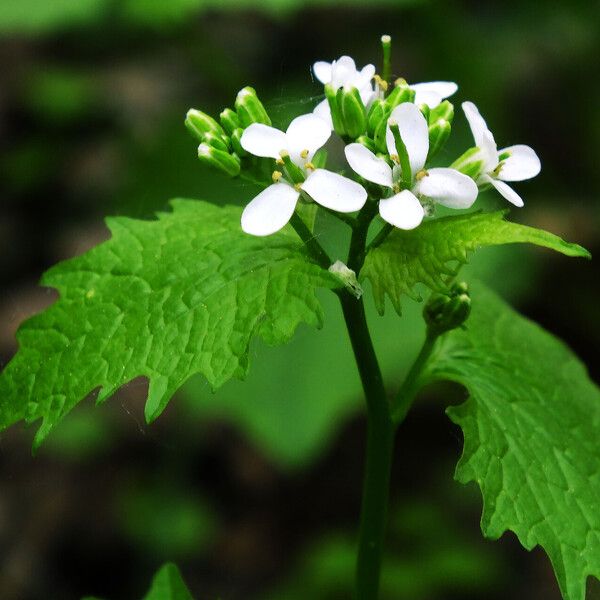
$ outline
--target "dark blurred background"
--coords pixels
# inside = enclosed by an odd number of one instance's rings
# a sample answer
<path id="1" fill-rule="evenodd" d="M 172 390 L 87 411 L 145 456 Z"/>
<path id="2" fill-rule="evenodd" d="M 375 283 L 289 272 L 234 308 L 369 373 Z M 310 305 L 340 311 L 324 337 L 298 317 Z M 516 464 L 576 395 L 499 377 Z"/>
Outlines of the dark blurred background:
<path id="1" fill-rule="evenodd" d="M 415 82 L 445 79 L 460 83 L 455 102 L 476 101 L 501 146 L 529 143 L 542 157 L 542 175 L 516 186 L 527 204 L 510 217 L 551 231 L 596 251 L 600 248 L 598 142 L 600 138 L 599 4 L 590 1 L 446 2 L 420 0 L 211 0 L 2 0 L 0 6 L 0 363 L 5 364 L 16 350 L 14 332 L 21 321 L 54 301 L 54 292 L 36 286 L 43 270 L 106 239 L 103 217 L 107 214 L 149 218 L 175 196 L 245 204 L 254 190 L 202 169 L 195 158 L 195 144 L 183 128 L 183 116 L 191 105 L 217 115 L 244 85 L 254 85 L 280 127 L 319 102 L 323 90 L 311 79 L 310 64 L 350 53 L 360 65 L 379 61 L 379 36 L 393 35 L 394 74 Z M 99 409 L 88 398 L 53 433 L 35 458 L 30 455 L 32 431 L 17 425 L 0 436 L 0 598 L 7 600 L 77 599 L 90 594 L 110 600 L 141 599 L 153 573 L 165 560 L 176 560 L 198 600 L 332 600 L 350 597 L 365 435 L 359 384 L 336 303 L 324 295 L 327 322 L 322 332 L 303 327 L 285 349 L 254 344 L 249 380 L 229 383 L 214 396 L 200 377 L 185 387 L 153 426 L 143 424 L 144 380 L 132 382 Z M 478 525 L 481 507 L 479 491 L 453 482 L 452 472 L 462 447 L 461 433 L 444 415 L 445 406 L 465 400 L 464 389 L 439 385 L 425 392 L 400 432 L 392 488 L 389 543 L 381 599 L 559 599 L 550 564 L 542 551 L 525 552 L 510 533 L 497 542 L 482 540 Z M 592 378 L 600 380 L 596 353 L 600 332 L 598 271 L 594 264 L 522 246 L 483 250 L 465 271 L 465 276 L 482 278 L 529 316 L 565 339 L 590 367 Z M 406 317 L 370 315 L 385 372 L 392 385 L 399 381 L 416 352 L 423 334 L 417 304 L 406 302 Z M 453 137 L 442 158 L 452 161 L 471 141 L 464 117 L 457 111 Z M 589 598 L 600 598 L 597 584 L 590 584 Z M 503 207 L 497 196 L 481 201 Z"/>

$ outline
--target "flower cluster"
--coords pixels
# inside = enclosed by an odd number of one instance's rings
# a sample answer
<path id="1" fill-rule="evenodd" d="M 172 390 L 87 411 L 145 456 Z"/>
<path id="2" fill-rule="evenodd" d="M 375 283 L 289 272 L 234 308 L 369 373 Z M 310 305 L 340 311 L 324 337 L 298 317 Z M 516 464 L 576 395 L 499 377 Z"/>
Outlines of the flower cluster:
<path id="1" fill-rule="evenodd" d="M 285 131 L 273 127 L 269 116 L 253 88 L 247 87 L 238 92 L 234 109 L 227 108 L 220 114 L 219 122 L 202 112 L 192 109 L 187 114 L 186 125 L 199 141 L 198 156 L 201 161 L 230 176 L 241 176 L 265 187 L 244 209 L 241 224 L 243 231 L 256 236 L 270 235 L 283 228 L 293 217 L 299 202 L 317 204 L 334 213 L 354 213 L 370 202 L 377 202 L 380 217 L 390 225 L 406 230 L 415 228 L 427 217 L 433 215 L 436 203 L 454 209 L 468 209 L 474 204 L 480 190 L 492 186 L 513 205 L 522 206 L 523 200 L 506 182 L 528 179 L 540 173 L 540 161 L 533 149 L 524 145 L 515 145 L 498 150 L 494 137 L 474 104 L 466 101 L 462 106 L 476 143 L 448 167 L 429 165 L 450 136 L 454 108 L 448 99 L 459 89 L 455 83 L 445 81 L 411 84 L 400 78 L 389 82 L 389 65 L 384 64 L 384 77 L 377 74 L 373 64 L 359 68 L 349 55 L 330 62 L 318 61 L 313 66 L 314 77 L 324 85 L 324 98 L 311 113 L 295 117 Z M 345 143 L 344 156 L 355 178 L 325 168 L 327 157 L 324 147 L 334 132 Z M 389 35 L 381 39 L 389 45 Z"/>

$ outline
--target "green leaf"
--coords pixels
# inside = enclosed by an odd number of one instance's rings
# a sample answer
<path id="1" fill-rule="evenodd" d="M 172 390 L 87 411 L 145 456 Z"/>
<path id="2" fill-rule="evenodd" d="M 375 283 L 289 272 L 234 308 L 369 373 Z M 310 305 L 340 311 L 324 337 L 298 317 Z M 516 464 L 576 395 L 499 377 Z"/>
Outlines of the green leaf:
<path id="1" fill-rule="evenodd" d="M 360 274 L 360 280 L 368 278 L 371 282 L 378 313 L 383 314 L 386 293 L 392 302 L 396 311 L 401 314 L 401 297 L 405 295 L 421 300 L 414 286 L 420 283 L 434 291 L 445 290 L 447 278 L 455 275 L 462 264 L 467 262 L 468 254 L 481 247 L 496 245 L 527 242 L 552 249 L 569 256 L 590 257 L 589 252 L 577 244 L 571 244 L 548 232 L 504 220 L 505 211 L 490 213 L 474 213 L 431 220 L 410 231 L 394 230 L 381 245 L 369 252 Z"/>
<path id="2" fill-rule="evenodd" d="M 183 580 L 180 572 L 176 565 L 172 563 L 167 563 L 161 567 L 154 577 L 149 592 L 144 596 L 143 600 L 194 600 Z"/>
<path id="3" fill-rule="evenodd" d="M 53 426 L 81 399 L 100 386 L 99 403 L 107 398 L 120 386 L 140 375 L 150 379 L 145 418 L 150 421 L 158 416 L 174 392 L 193 374 L 202 373 L 214 389 L 233 377 L 244 378 L 248 368 L 248 348 L 253 335 L 272 345 L 288 341 L 301 321 L 320 328 L 324 314 L 315 294 L 317 287 L 335 287 L 336 279 L 308 259 L 298 238 L 291 230 L 261 239 L 241 232 L 239 207 L 219 208 L 204 202 L 176 200 L 171 213 L 159 214 L 156 222 L 117 217 L 106 221 L 114 237 L 90 252 L 52 268 L 41 282 L 58 290 L 61 298 L 49 309 L 26 322 L 16 335 L 21 348 L 0 376 L 0 429 L 24 418 L 28 422 L 43 418 L 33 444 L 37 447 Z"/>
<path id="4" fill-rule="evenodd" d="M 448 409 L 449 417 L 463 429 L 464 451 L 455 475 L 461 483 L 477 482 L 482 492 L 484 505 L 481 526 L 485 536 L 496 539 L 507 530 L 514 531 L 524 548 L 542 547 L 550 557 L 564 598 L 568 600 L 584 600 L 587 575 L 600 576 L 600 390 L 589 378 L 584 366 L 567 346 L 534 323 L 519 315 L 489 290 L 480 284 L 472 287 L 473 310 L 464 330 L 455 330 L 441 339 L 428 368 L 428 377 L 456 381 L 469 389 L 470 397 L 465 404 Z"/>

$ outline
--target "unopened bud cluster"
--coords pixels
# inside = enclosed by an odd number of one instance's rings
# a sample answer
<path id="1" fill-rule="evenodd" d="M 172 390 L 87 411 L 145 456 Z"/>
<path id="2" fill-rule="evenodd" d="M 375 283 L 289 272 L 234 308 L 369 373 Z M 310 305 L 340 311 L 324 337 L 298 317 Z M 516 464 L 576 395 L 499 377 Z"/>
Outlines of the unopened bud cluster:
<path id="1" fill-rule="evenodd" d="M 427 302 L 423 310 L 423 314 L 428 330 L 428 335 L 436 337 L 446 332 L 459 327 L 466 321 L 470 313 L 471 307 L 471 300 L 468 291 L 468 285 L 464 282 L 453 284 L 447 293 L 434 293 Z"/>

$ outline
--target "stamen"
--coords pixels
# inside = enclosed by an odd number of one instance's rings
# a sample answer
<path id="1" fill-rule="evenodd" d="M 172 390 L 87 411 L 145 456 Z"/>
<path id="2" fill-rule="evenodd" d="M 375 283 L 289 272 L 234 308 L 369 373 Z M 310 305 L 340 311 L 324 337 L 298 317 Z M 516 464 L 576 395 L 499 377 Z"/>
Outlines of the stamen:
<path id="1" fill-rule="evenodd" d="M 283 176 L 282 172 L 275 170 L 272 174 L 272 179 L 273 183 L 277 183 L 282 177 Z"/>
<path id="2" fill-rule="evenodd" d="M 301 158 L 306 159 L 309 153 L 309 150 L 307 149 L 305 149 L 300 152 L 300 154 Z"/>
<path id="3" fill-rule="evenodd" d="M 391 160 L 396 163 L 399 164 L 399 156 L 397 154 L 393 154 L 391 155 L 390 156 Z"/>
<path id="4" fill-rule="evenodd" d="M 383 91 L 387 91 L 388 87 L 388 83 L 382 77 L 377 74 L 375 74 L 373 78 L 377 86 Z"/>
<path id="5" fill-rule="evenodd" d="M 305 169 L 314 171 L 316 169 L 315 165 L 311 162 L 306 162 L 304 166 L 305 168 Z"/>
<path id="6" fill-rule="evenodd" d="M 294 185 L 294 189 L 299 192 L 302 190 L 302 183 L 297 183 Z"/>
<path id="7" fill-rule="evenodd" d="M 415 177 L 416 180 L 419 181 L 425 177 L 428 176 L 428 172 L 424 169 L 423 169 L 418 172 L 417 173 Z"/>

